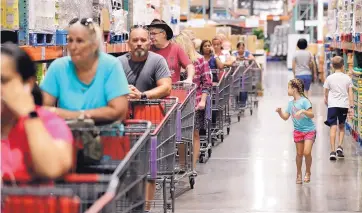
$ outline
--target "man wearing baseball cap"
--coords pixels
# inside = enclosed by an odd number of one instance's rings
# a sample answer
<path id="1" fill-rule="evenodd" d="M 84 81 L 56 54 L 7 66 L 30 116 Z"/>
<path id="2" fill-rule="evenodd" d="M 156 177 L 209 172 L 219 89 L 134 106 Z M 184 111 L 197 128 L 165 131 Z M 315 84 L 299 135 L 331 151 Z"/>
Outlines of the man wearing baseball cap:
<path id="1" fill-rule="evenodd" d="M 188 56 L 182 48 L 178 45 L 170 41 L 173 37 L 173 32 L 171 28 L 162 20 L 154 19 L 148 27 L 150 30 L 150 34 L 152 43 L 151 50 L 152 51 L 163 56 L 166 60 L 170 69 L 172 78 L 172 82 L 177 82 L 181 80 L 180 78 L 181 68 L 185 69 L 187 73 L 187 78 L 184 82 L 192 83 L 193 78 L 195 74 L 195 69 L 191 61 Z"/>

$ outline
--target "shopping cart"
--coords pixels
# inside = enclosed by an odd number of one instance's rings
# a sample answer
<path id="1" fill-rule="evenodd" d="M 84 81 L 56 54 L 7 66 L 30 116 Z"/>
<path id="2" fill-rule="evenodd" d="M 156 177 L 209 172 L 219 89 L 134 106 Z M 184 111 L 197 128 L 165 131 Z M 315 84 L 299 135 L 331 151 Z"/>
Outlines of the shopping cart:
<path id="1" fill-rule="evenodd" d="M 113 174 L 108 175 L 104 174 L 70 174 L 61 179 L 50 184 L 32 180 L 30 177 L 17 177 L 15 182 L 9 177 L 5 175 L 3 179 L 4 183 L 1 192 L 2 205 L 1 208 L 3 213 L 38 213 L 42 212 L 49 213 L 81 213 L 85 212 L 90 213 L 139 213 L 144 212 L 145 198 L 145 186 L 148 172 L 149 154 L 149 146 L 148 141 L 151 126 L 151 122 L 145 121 L 127 120 L 123 133 L 123 141 L 135 141 L 130 144 L 130 149 L 119 163 Z M 114 133 L 114 128 L 102 127 L 102 132 L 110 132 Z M 96 131 L 93 129 L 84 129 L 81 131 Z M 135 136 L 138 140 L 132 140 Z M 97 131 L 100 127 L 96 127 Z"/>
<path id="2" fill-rule="evenodd" d="M 237 114 L 238 122 L 240 122 L 241 117 L 241 113 L 239 107 L 239 101 L 238 101 L 241 91 L 242 79 L 242 75 L 246 68 L 244 63 L 240 62 L 237 63 L 236 62 L 233 70 L 234 70 L 232 74 L 232 78 L 230 99 L 231 103 L 230 105 L 233 112 L 233 113 Z"/>
<path id="3" fill-rule="evenodd" d="M 261 69 L 257 63 L 257 62 L 253 61 L 249 61 L 250 65 L 242 72 L 241 81 L 241 85 L 239 95 L 239 97 L 234 105 L 240 110 L 238 114 L 238 120 L 240 120 L 240 116 L 243 115 L 245 110 L 249 108 L 251 116 L 253 113 L 253 108 L 258 106 L 257 93 L 257 89 L 258 83 L 261 83 Z"/>
<path id="4" fill-rule="evenodd" d="M 206 129 L 200 129 L 200 150 L 199 163 L 206 163 L 207 159 L 208 159 L 211 157 L 212 153 L 212 146 L 211 127 L 211 113 L 212 115 L 211 108 L 211 99 L 209 95 L 207 98 L 205 109 L 206 122 Z M 207 153 L 207 157 L 206 155 Z"/>
<path id="5" fill-rule="evenodd" d="M 225 126 L 227 131 L 227 135 L 231 134 L 230 133 L 231 120 L 230 105 L 230 101 L 232 77 L 232 68 L 229 68 L 224 71 L 225 72 L 226 72 L 223 79 L 224 83 L 223 89 L 220 91 L 222 96 L 223 96 L 224 106 L 224 126 Z"/>
<path id="6" fill-rule="evenodd" d="M 194 129 L 195 113 L 196 91 L 196 84 L 191 84 L 180 82 L 172 84 L 172 89 L 171 96 L 178 97 L 179 104 L 177 109 L 176 136 L 178 151 L 176 158 L 177 165 L 174 171 L 178 174 L 175 180 L 180 180 L 188 175 L 189 179 L 190 186 L 193 190 L 195 182 L 193 172 L 194 168 L 193 167 L 193 139 Z"/>
<path id="7" fill-rule="evenodd" d="M 228 69 L 222 71 L 216 70 L 210 70 L 215 77 L 216 73 L 219 79 L 219 82 L 213 85 L 212 92 L 212 125 L 211 132 L 212 142 L 212 146 L 214 146 L 216 140 L 217 142 L 219 138 L 222 143 L 224 139 L 224 127 L 225 113 L 226 109 L 224 105 L 229 104 L 229 101 L 227 93 L 230 94 L 230 73 Z M 230 124 L 226 122 L 227 132 L 230 132 Z"/>
<path id="8" fill-rule="evenodd" d="M 130 100 L 129 115 L 131 119 L 143 119 L 151 121 L 152 124 L 150 142 L 151 146 L 150 159 L 150 170 L 149 179 L 155 181 L 157 185 L 157 189 L 155 198 L 153 201 L 149 201 L 153 208 L 163 208 L 164 213 L 170 208 L 174 213 L 175 209 L 175 166 L 176 144 L 176 120 L 177 114 L 178 98 L 174 97 L 169 97 L 169 98 L 153 100 Z"/>

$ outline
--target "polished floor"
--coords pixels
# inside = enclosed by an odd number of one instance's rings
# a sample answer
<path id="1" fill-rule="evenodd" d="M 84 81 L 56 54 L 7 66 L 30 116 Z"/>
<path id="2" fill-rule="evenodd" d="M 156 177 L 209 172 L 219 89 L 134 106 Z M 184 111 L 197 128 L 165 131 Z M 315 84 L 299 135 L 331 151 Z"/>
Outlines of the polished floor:
<path id="1" fill-rule="evenodd" d="M 289 99 L 287 95 L 287 81 L 292 78 L 292 73 L 287 71 L 285 63 L 279 62 L 272 62 L 267 64 L 267 70 L 264 74 L 264 97 L 260 99 L 258 108 L 251 117 L 247 112 L 240 123 L 232 125 L 230 134 L 223 143 L 213 149 L 213 155 L 207 163 L 198 165 L 198 175 L 196 182 L 195 189 L 188 191 L 176 199 L 176 213 L 218 213 L 271 212 L 275 213 L 282 212 L 292 213 L 297 212 L 362 212 L 362 150 L 347 136 L 344 144 L 346 159 L 334 162 L 329 161 L 329 153 L 328 128 L 323 124 L 326 112 L 322 97 L 322 89 L 320 85 L 313 85 L 313 94 L 311 98 L 316 116 L 314 120 L 317 125 L 317 139 L 312 152 L 313 156 L 312 175 L 310 184 L 295 185 L 296 172 L 295 161 L 295 146 L 292 139 L 292 122 L 280 119 L 275 111 L 277 107 L 286 107 Z"/>

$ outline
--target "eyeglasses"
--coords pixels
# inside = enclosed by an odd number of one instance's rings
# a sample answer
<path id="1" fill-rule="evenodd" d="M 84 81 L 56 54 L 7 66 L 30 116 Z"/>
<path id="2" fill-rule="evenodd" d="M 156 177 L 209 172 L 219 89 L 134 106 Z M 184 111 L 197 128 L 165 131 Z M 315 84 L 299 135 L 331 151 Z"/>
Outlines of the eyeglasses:
<path id="1" fill-rule="evenodd" d="M 164 30 L 159 31 L 161 32 L 150 32 L 150 36 L 155 36 L 156 35 L 164 32 Z"/>
<path id="2" fill-rule="evenodd" d="M 69 26 L 70 26 L 78 22 L 84 26 L 88 27 L 89 29 L 94 30 L 93 23 L 94 23 L 92 18 L 84 18 L 80 19 L 78 18 L 74 18 L 69 22 Z"/>

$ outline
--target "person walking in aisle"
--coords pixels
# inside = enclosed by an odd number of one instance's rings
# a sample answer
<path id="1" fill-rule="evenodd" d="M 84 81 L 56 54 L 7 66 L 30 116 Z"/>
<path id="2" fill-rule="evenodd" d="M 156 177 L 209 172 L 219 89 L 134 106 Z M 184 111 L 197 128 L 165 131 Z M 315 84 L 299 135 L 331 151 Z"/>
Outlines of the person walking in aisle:
<path id="1" fill-rule="evenodd" d="M 177 82 L 181 80 L 181 76 L 180 75 L 181 71 L 181 67 L 187 71 L 188 78 L 184 82 L 192 83 L 195 73 L 195 69 L 193 65 L 184 50 L 178 45 L 170 41 L 173 37 L 173 32 L 171 28 L 162 20 L 154 19 L 148 27 L 150 28 L 150 34 L 152 43 L 151 50 L 152 51 L 163 56 L 166 60 L 168 64 L 169 69 L 171 73 L 172 82 Z"/>
<path id="2" fill-rule="evenodd" d="M 311 120 L 315 117 L 312 109 L 312 105 L 309 99 L 305 96 L 304 91 L 304 85 L 302 80 L 298 79 L 291 79 L 288 85 L 288 95 L 294 98 L 288 105 L 287 109 L 284 113 L 281 108 L 277 108 L 276 111 L 283 120 L 288 120 L 291 114 L 294 126 L 294 141 L 296 145 L 296 149 L 297 153 L 296 158 L 297 175 L 296 182 L 298 184 L 302 184 L 302 167 L 303 155 L 305 158 L 306 169 L 304 181 L 306 183 L 310 182 L 311 172 L 312 158 L 311 154 L 314 141 L 316 137 L 316 128 L 314 122 Z"/>
<path id="3" fill-rule="evenodd" d="M 297 45 L 298 49 L 300 49 L 295 52 L 294 58 L 293 56 L 292 68 L 294 76 L 294 78 L 298 78 L 302 80 L 304 84 L 305 88 L 304 95 L 309 96 L 310 87 L 314 77 L 315 82 L 317 78 L 317 76 L 315 70 L 315 65 L 312 54 L 307 50 L 308 44 L 307 40 L 302 38 L 298 40 Z"/>
<path id="4" fill-rule="evenodd" d="M 326 125 L 330 127 L 330 146 L 331 144 L 330 160 L 335 160 L 339 157 L 344 157 L 343 151 L 342 147 L 345 133 L 345 123 L 348 113 L 351 115 L 353 112 L 353 101 L 352 80 L 348 75 L 344 73 L 344 62 L 343 58 L 339 56 L 334 56 L 331 61 L 334 72 L 332 75 L 328 76 L 324 84 L 324 101 L 328 108 L 327 120 L 325 122 Z M 339 129 L 339 143 L 336 151 L 335 147 L 335 142 L 336 138 L 337 128 Z"/>
<path id="5" fill-rule="evenodd" d="M 171 75 L 166 60 L 160 55 L 149 51 L 150 47 L 150 40 L 148 28 L 144 26 L 137 26 L 131 27 L 130 36 L 128 43 L 131 52 L 118 57 L 123 67 L 129 84 L 130 93 L 128 98 L 135 99 L 157 99 L 165 97 L 171 93 L 172 86 Z"/>

